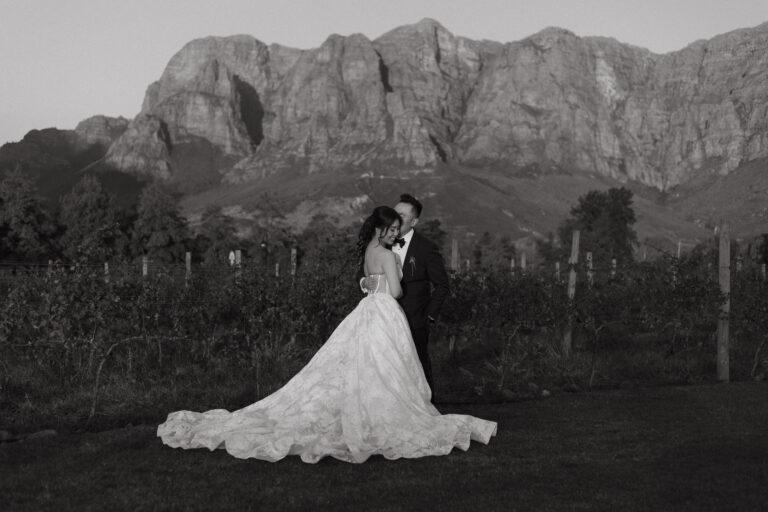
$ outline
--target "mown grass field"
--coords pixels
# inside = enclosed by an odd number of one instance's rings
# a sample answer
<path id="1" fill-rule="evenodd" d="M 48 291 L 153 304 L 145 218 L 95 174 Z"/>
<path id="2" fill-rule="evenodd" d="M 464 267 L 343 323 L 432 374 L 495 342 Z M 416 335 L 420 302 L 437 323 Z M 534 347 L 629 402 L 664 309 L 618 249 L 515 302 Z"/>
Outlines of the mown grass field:
<path id="1" fill-rule="evenodd" d="M 275 463 L 236 459 L 221 451 L 177 450 L 164 447 L 155 436 L 155 425 L 141 425 L 95 433 L 67 434 L 0 445 L 0 510 L 48 510 L 500 510 L 571 511 L 604 510 L 645 511 L 768 510 L 768 386 L 765 382 L 681 387 L 659 387 L 578 394 L 560 394 L 547 399 L 505 404 L 440 406 L 443 412 L 464 412 L 499 421 L 499 433 L 488 446 L 473 444 L 469 451 L 425 459 L 388 461 L 378 457 L 356 466 L 326 458 L 316 465 L 303 464 L 295 457 Z"/>

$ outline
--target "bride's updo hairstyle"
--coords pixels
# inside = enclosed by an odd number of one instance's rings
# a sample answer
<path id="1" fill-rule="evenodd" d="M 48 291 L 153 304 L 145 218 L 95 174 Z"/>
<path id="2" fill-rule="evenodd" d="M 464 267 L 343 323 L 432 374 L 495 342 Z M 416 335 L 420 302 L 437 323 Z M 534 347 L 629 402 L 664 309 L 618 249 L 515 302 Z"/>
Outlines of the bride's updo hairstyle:
<path id="1" fill-rule="evenodd" d="M 378 206 L 373 211 L 369 217 L 364 222 L 360 230 L 357 244 L 359 260 L 362 263 L 368 243 L 375 237 L 375 231 L 378 227 L 383 231 L 387 230 L 396 220 L 402 225 L 402 219 L 398 213 L 392 208 L 387 206 Z"/>

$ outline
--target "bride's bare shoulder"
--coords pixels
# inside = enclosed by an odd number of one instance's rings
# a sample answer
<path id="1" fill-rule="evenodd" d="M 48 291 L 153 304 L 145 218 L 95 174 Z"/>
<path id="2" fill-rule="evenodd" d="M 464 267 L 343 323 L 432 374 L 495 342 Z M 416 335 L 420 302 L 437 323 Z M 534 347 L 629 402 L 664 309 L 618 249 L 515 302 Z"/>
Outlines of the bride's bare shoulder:
<path id="1" fill-rule="evenodd" d="M 397 257 L 391 250 L 381 246 L 376 246 L 374 247 L 369 247 L 366 258 L 372 265 L 383 265 L 389 261 L 394 261 L 398 264 Z"/>
<path id="2" fill-rule="evenodd" d="M 393 252 L 385 247 L 381 246 L 373 246 L 368 248 L 370 252 L 371 250 L 371 254 L 381 257 L 385 257 L 389 254 L 394 254 Z"/>
<path id="3" fill-rule="evenodd" d="M 393 260 L 397 261 L 398 256 L 392 251 L 390 249 L 382 248 L 381 249 L 381 257 L 386 259 Z"/>
<path id="4" fill-rule="evenodd" d="M 395 261 L 397 264 L 397 255 L 392 251 L 384 247 L 376 247 L 372 253 L 374 260 L 383 264 L 383 263 L 391 261 Z"/>

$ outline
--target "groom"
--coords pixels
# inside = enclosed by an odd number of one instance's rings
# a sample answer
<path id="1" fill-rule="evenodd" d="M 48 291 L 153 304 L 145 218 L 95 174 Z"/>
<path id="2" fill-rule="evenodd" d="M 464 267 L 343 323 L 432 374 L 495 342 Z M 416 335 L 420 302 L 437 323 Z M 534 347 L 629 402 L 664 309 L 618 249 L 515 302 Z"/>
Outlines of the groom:
<path id="1" fill-rule="evenodd" d="M 408 194 L 403 194 L 394 208 L 402 218 L 400 237 L 391 248 L 399 256 L 402 263 L 403 277 L 401 281 L 403 296 L 398 300 L 407 318 L 421 364 L 434 398 L 435 391 L 433 384 L 431 364 L 428 351 L 429 326 L 435 322 L 441 307 L 449 292 L 449 282 L 442 257 L 437 246 L 414 229 L 418 224 L 423 205 L 415 198 Z M 366 283 L 368 289 L 375 287 L 375 282 L 370 286 Z"/>

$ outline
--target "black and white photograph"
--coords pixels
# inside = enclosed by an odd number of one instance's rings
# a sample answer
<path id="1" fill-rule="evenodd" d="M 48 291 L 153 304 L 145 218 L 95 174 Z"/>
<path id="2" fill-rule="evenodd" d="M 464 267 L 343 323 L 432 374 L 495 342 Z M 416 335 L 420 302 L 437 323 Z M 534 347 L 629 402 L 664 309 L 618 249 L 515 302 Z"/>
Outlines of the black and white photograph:
<path id="1" fill-rule="evenodd" d="M 0 0 L 0 511 L 56 511 L 768 511 L 768 0 L 389 0 Z"/>

